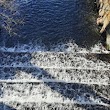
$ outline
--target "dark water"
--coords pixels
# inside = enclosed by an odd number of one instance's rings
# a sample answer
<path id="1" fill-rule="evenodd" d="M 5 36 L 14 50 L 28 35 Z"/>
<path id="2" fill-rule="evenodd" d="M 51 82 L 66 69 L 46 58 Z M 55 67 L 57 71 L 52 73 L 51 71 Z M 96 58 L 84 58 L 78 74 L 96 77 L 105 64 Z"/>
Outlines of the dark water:
<path id="1" fill-rule="evenodd" d="M 60 43 L 64 43 L 65 44 L 69 42 L 75 41 L 76 44 L 81 47 L 90 47 L 92 46 L 99 41 L 99 37 L 96 31 L 96 25 L 94 15 L 92 8 L 93 5 L 89 5 L 92 4 L 87 2 L 89 0 L 16 0 L 16 3 L 14 4 L 18 4 L 17 11 L 20 13 L 17 16 L 24 19 L 24 25 L 20 25 L 16 26 L 18 36 L 13 36 L 11 37 L 2 33 L 0 40 L 1 41 L 1 45 L 4 45 L 9 48 L 10 47 L 14 47 L 23 44 L 34 46 L 38 45 L 42 45 L 46 47 L 49 51 L 51 49 L 53 45 L 56 46 Z"/>

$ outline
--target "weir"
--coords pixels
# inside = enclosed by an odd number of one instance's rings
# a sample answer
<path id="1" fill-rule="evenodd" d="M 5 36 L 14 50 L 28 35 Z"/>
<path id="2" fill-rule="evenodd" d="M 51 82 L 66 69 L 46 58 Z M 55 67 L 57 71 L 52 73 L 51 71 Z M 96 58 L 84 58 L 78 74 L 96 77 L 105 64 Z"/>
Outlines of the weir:
<path id="1" fill-rule="evenodd" d="M 15 16 L 8 12 L 9 17 L 14 18 L 24 19 L 24 24 L 20 24 L 15 26 L 13 31 L 18 34 L 10 34 L 2 28 L 1 34 L 0 41 L 0 110 L 94 110 L 110 110 L 110 60 L 109 51 L 105 50 L 100 40 L 99 32 L 98 27 L 96 23 L 97 14 L 93 10 L 94 2 L 87 0 L 24 0 L 17 0 L 13 2 L 16 12 Z M 3 8 L 4 7 L 0 7 L 0 11 L 4 13 Z"/>

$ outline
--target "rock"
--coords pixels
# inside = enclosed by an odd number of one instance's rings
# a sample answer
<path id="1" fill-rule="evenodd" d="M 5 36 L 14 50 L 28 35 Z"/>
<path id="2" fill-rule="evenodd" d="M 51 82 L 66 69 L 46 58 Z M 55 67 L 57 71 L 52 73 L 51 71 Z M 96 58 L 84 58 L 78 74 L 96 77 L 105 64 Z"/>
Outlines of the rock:
<path id="1" fill-rule="evenodd" d="M 107 32 L 106 41 L 106 46 L 107 50 L 110 50 L 110 33 Z"/>

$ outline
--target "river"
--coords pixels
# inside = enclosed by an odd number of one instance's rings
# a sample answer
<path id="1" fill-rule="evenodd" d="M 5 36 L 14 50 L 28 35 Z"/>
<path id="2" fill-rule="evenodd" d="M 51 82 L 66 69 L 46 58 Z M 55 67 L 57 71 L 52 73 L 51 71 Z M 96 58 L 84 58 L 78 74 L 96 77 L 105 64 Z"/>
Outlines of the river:
<path id="1" fill-rule="evenodd" d="M 90 2 L 83 0 L 16 0 L 14 3 L 16 10 L 17 14 L 15 16 L 14 14 L 14 18 L 21 19 L 24 21 L 24 25 L 15 25 L 17 26 L 13 28 L 18 31 L 16 31 L 18 36 L 10 36 L 3 33 L 7 33 L 5 32 L 1 32 L 1 36 L 0 40 L 1 44 L 1 48 L 10 49 L 10 48 L 15 51 L 17 49 L 18 51 L 29 49 L 37 50 L 56 51 L 54 50 L 61 51 L 65 51 L 68 47 L 70 51 L 73 51 L 69 48 L 75 48 L 73 47 L 77 45 L 80 48 L 84 48 L 89 49 L 99 42 L 100 37 L 97 30 L 95 12 L 94 14 L 93 8 Z"/>
<path id="2" fill-rule="evenodd" d="M 96 14 L 93 10 L 93 1 L 89 3 L 89 0 L 16 0 L 9 5 L 9 9 L 3 9 L 3 7 L 0 8 L 0 11 L 4 13 L 14 20 L 18 20 L 20 19 L 24 21 L 24 23 L 15 25 L 12 23 L 13 32 L 16 32 L 16 35 L 10 34 L 2 28 L 1 30 L 0 45 L 0 110 L 13 110 L 17 109 L 22 110 L 33 110 L 37 109 L 41 110 L 60 109 L 58 110 L 73 109 L 77 110 L 100 109 L 107 110 L 110 102 L 110 94 L 109 90 L 110 84 L 110 58 L 109 54 L 96 54 L 102 52 L 101 43 L 98 27 L 96 24 Z M 5 19 L 1 18 L 1 27 Z"/>

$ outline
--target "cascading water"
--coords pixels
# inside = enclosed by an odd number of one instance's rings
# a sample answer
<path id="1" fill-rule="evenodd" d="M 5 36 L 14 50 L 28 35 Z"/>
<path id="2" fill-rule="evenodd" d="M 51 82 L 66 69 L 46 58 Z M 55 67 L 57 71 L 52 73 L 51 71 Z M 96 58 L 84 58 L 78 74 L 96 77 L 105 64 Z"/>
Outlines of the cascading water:
<path id="1" fill-rule="evenodd" d="M 17 7 L 16 16 L 24 20 L 24 24 L 14 27 L 17 31 L 17 35 L 9 37 L 7 33 L 2 33 L 1 37 L 0 52 L 0 102 L 6 104 L 0 107 L 0 109 L 6 110 L 10 110 L 8 106 L 12 107 L 18 110 L 35 109 L 43 110 L 60 109 L 64 110 L 67 108 L 78 110 L 78 109 L 85 110 L 89 107 L 97 109 L 101 107 L 104 109 L 108 109 L 110 101 L 110 93 L 109 89 L 110 85 L 110 68 L 109 55 L 104 55 L 100 56 L 102 52 L 106 52 L 99 41 L 99 37 L 95 23 L 95 16 L 93 11 L 88 1 L 82 0 L 21 0 L 17 0 L 13 3 L 15 3 Z M 108 60 L 105 59 L 108 58 Z"/>

